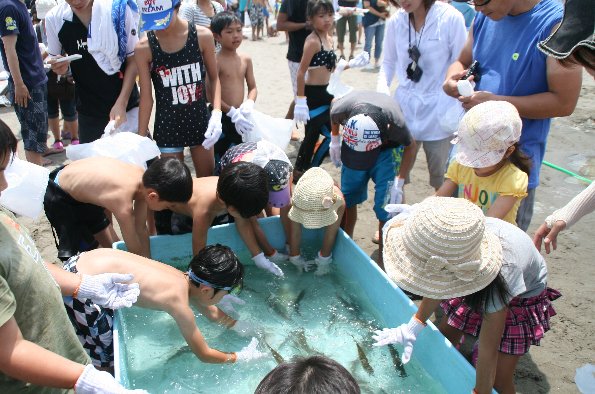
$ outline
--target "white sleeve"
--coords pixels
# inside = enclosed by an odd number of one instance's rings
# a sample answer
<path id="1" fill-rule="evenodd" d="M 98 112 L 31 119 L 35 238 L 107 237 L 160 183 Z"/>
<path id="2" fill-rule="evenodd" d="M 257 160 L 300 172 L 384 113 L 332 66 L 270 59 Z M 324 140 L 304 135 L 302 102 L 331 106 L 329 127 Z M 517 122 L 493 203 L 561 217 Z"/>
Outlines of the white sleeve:
<path id="1" fill-rule="evenodd" d="M 468 32 L 467 32 L 463 15 L 457 11 L 451 18 L 450 23 L 450 37 L 449 41 L 450 51 L 450 59 L 448 60 L 448 64 L 452 64 L 458 59 L 461 52 L 466 42 Z"/>
<path id="2" fill-rule="evenodd" d="M 550 228 L 556 220 L 561 220 L 565 222 L 567 228 L 574 224 L 585 215 L 594 211 L 595 209 L 595 182 L 592 182 L 589 187 L 588 187 L 576 196 L 565 206 L 557 210 L 551 215 L 546 218 L 546 222 Z"/>
<path id="3" fill-rule="evenodd" d="M 59 40 L 58 35 L 61 25 L 62 19 L 56 11 L 62 7 L 55 7 L 46 15 L 45 22 L 47 41 L 47 51 L 50 56 L 56 56 L 62 54 L 62 46 Z"/>
<path id="4" fill-rule="evenodd" d="M 396 33 L 397 15 L 393 15 L 386 23 L 386 32 L 383 44 L 383 53 L 384 57 L 382 65 L 382 69 L 383 73 L 379 73 L 385 77 L 387 86 L 390 86 L 395 74 L 395 69 L 398 59 L 395 41 L 397 37 Z"/>
<path id="5" fill-rule="evenodd" d="M 136 13 L 131 10 L 129 6 L 126 6 L 126 29 L 127 37 L 126 56 L 128 57 L 134 55 L 134 51 L 135 47 L 139 40 L 139 33 L 138 18 Z"/>

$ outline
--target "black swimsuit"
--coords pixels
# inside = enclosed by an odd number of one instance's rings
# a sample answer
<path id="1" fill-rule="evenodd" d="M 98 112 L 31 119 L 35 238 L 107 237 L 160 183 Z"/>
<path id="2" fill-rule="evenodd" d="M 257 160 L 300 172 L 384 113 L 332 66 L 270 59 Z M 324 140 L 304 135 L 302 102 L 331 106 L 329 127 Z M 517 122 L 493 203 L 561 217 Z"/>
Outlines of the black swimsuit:
<path id="1" fill-rule="evenodd" d="M 321 50 L 315 54 L 312 58 L 309 67 L 316 67 L 325 66 L 328 70 L 332 72 L 335 67 L 337 59 L 336 55 L 334 52 L 334 48 L 330 50 L 325 50 L 321 39 L 319 35 L 315 32 L 320 41 L 321 46 Z"/>

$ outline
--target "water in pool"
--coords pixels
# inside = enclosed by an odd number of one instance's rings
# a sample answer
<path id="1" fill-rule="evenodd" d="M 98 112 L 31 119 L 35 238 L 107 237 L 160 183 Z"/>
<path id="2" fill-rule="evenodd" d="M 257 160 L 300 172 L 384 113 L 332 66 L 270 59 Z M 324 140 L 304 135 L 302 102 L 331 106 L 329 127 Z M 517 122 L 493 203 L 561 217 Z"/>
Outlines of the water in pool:
<path id="1" fill-rule="evenodd" d="M 372 334 L 374 330 L 385 326 L 355 282 L 348 282 L 335 271 L 322 277 L 310 273 L 299 273 L 292 265 L 283 266 L 285 279 L 278 279 L 252 265 L 246 265 L 244 289 L 240 296 L 247 304 L 237 307 L 241 319 L 251 321 L 262 333 L 259 338 L 261 350 L 277 354 L 266 359 L 249 363 L 227 364 L 203 364 L 188 348 L 174 321 L 168 314 L 134 307 L 121 312 L 122 331 L 120 337 L 126 344 L 127 369 L 130 387 L 148 389 L 152 393 L 192 392 L 197 393 L 253 393 L 261 379 L 276 366 L 279 359 L 288 360 L 297 355 L 303 356 L 323 354 L 338 361 L 354 375 L 364 393 L 444 393 L 444 389 L 428 375 L 414 357 L 407 365 L 402 366 L 399 356 L 403 347 L 372 347 Z M 242 337 L 209 321 L 196 312 L 198 326 L 210 346 L 222 351 L 238 351 L 248 344 L 251 338 Z M 177 266 L 181 259 L 171 264 Z"/>

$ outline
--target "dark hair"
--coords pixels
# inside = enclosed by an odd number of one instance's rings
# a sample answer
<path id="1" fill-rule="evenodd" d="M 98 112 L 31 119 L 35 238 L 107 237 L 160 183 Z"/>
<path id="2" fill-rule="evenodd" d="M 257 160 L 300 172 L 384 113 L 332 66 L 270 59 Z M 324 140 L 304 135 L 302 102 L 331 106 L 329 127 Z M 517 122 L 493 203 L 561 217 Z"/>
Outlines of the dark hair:
<path id="1" fill-rule="evenodd" d="M 219 244 L 209 245 L 199 251 L 197 255 L 193 257 L 188 267 L 195 275 L 217 287 L 234 287 L 243 285 L 244 267 L 235 254 L 229 247 Z M 214 288 L 215 294 L 220 290 Z M 194 283 L 198 286 L 200 284 Z"/>
<path id="2" fill-rule="evenodd" d="M 309 0 L 307 4 L 307 14 L 306 12 L 308 18 L 312 18 L 320 12 L 329 13 L 335 13 L 334 7 L 332 1 L 328 0 Z"/>
<path id="3" fill-rule="evenodd" d="M 155 160 L 144 173 L 142 179 L 144 187 L 154 189 L 157 193 L 161 201 L 178 202 L 186 202 L 192 197 L 193 183 L 193 179 L 189 169 L 183 162 L 173 157 L 166 157 Z"/>
<path id="4" fill-rule="evenodd" d="M 476 292 L 464 297 L 464 302 L 471 308 L 478 313 L 482 313 L 486 311 L 489 304 L 499 302 L 503 304 L 507 304 L 507 297 L 511 295 L 505 282 L 500 272 L 498 274 L 490 284 L 484 288 Z"/>
<path id="5" fill-rule="evenodd" d="M 524 172 L 529 176 L 531 168 L 532 162 L 530 158 L 521 150 L 518 142 L 514 144 L 515 149 L 511 155 L 508 158 L 514 165 Z"/>
<path id="6" fill-rule="evenodd" d="M 265 376 L 256 389 L 255 394 L 275 394 L 279 393 L 296 394 L 359 394 L 360 390 L 359 385 L 347 369 L 337 362 L 327 357 L 320 355 L 317 355 L 306 358 L 298 357 L 289 362 L 283 363 L 279 365 Z"/>
<path id="7" fill-rule="evenodd" d="M 15 153 L 17 148 L 17 140 L 15 136 L 7 124 L 0 120 L 0 163 L 4 161 L 6 157 L 11 155 Z"/>
<path id="8" fill-rule="evenodd" d="M 579 46 L 567 57 L 558 61 L 565 67 L 572 67 L 576 65 L 580 65 L 588 69 L 595 70 L 595 51 L 589 48 L 583 46 Z"/>
<path id="9" fill-rule="evenodd" d="M 221 12 L 217 14 L 212 18 L 210 27 L 212 32 L 216 34 L 220 35 L 223 30 L 233 24 L 237 23 L 241 25 L 241 21 L 238 16 L 234 13 L 229 12 L 225 11 L 226 12 Z"/>
<path id="10" fill-rule="evenodd" d="M 228 165 L 223 169 L 219 177 L 217 185 L 217 192 L 220 199 L 228 206 L 234 207 L 240 214 L 244 218 L 248 218 L 256 215 L 262 211 L 268 202 L 269 194 L 267 175 L 265 170 L 256 164 L 245 162 L 237 162 Z"/>

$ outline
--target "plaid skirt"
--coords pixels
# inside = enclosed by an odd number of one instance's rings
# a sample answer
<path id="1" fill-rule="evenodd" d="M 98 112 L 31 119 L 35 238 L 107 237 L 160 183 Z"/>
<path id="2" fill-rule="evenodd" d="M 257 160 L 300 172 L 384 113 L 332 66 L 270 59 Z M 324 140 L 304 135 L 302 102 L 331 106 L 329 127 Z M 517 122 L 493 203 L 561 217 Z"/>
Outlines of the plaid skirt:
<path id="1" fill-rule="evenodd" d="M 514 355 L 522 355 L 528 352 L 531 345 L 538 345 L 546 332 L 550 329 L 549 319 L 556 314 L 551 302 L 562 296 L 560 292 L 549 287 L 537 296 L 526 298 L 515 297 L 509 303 L 505 326 L 499 349 L 502 353 Z M 483 315 L 473 310 L 465 304 L 462 297 L 443 301 L 440 305 L 448 319 L 447 324 L 468 334 L 478 337 L 480 331 Z"/>

